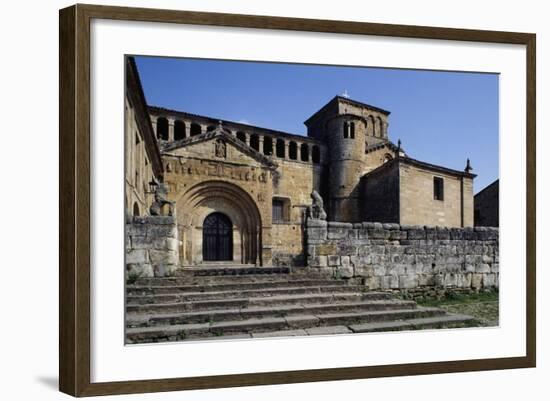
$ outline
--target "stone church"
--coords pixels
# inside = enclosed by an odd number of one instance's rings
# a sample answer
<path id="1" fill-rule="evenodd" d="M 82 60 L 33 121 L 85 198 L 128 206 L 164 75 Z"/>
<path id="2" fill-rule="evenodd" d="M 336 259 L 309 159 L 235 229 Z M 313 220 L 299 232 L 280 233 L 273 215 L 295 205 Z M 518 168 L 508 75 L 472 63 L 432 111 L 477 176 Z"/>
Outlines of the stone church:
<path id="1" fill-rule="evenodd" d="M 125 145 L 125 207 L 128 218 L 148 215 L 161 186 L 166 191 L 161 214 L 172 214 L 177 226 L 172 246 L 176 248 L 179 267 L 209 264 L 300 265 L 306 262 L 305 223 L 307 209 L 312 203 L 312 193 L 317 192 L 322 198 L 328 221 L 351 223 L 372 222 L 428 226 L 473 227 L 473 175 L 468 161 L 465 170 L 460 171 L 423 162 L 410 157 L 400 143 L 393 143 L 389 137 L 389 111 L 341 96 L 336 96 L 306 119 L 307 136 L 299 135 L 186 112 L 182 110 L 171 110 L 146 104 L 134 58 L 129 57 L 126 64 Z"/>

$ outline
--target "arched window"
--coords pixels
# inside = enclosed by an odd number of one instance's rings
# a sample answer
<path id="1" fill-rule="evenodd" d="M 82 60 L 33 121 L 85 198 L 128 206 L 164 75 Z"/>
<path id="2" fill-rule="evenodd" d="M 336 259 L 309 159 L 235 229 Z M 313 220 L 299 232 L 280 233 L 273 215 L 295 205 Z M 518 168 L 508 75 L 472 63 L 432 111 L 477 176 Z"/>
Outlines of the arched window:
<path id="1" fill-rule="evenodd" d="M 374 132 L 374 136 L 381 137 L 382 137 L 382 122 L 379 116 L 375 120 Z"/>
<path id="2" fill-rule="evenodd" d="M 390 161 L 394 158 L 389 154 L 385 154 L 384 156 L 383 163 L 385 163 Z"/>
<path id="3" fill-rule="evenodd" d="M 372 115 L 368 117 L 367 122 L 367 135 L 374 136 L 376 136 L 375 129 L 375 121 L 373 116 Z"/>
<path id="4" fill-rule="evenodd" d="M 135 202 L 133 206 L 133 214 L 134 216 L 138 216 L 140 215 L 139 206 L 137 202 Z"/>
<path id="5" fill-rule="evenodd" d="M 216 128 L 216 126 L 214 125 L 209 125 L 206 130 L 208 132 L 214 131 Z"/>
<path id="6" fill-rule="evenodd" d="M 285 147 L 284 140 L 282 139 L 277 139 L 276 142 L 276 156 L 280 158 L 284 158 L 285 156 Z"/>
<path id="7" fill-rule="evenodd" d="M 351 122 L 349 126 L 349 137 L 353 139 L 355 138 L 355 123 L 353 122 Z"/>
<path id="8" fill-rule="evenodd" d="M 263 151 L 264 155 L 270 156 L 273 155 L 273 141 L 271 137 L 267 136 L 265 136 L 264 139 L 263 147 Z"/>
<path id="9" fill-rule="evenodd" d="M 297 146 L 296 142 L 291 141 L 289 144 L 289 158 L 292 160 L 297 160 Z"/>
<path id="10" fill-rule="evenodd" d="M 161 140 L 168 140 L 168 120 L 164 117 L 159 117 L 157 120 L 157 138 Z"/>
<path id="11" fill-rule="evenodd" d="M 344 122 L 343 127 L 343 136 L 344 138 L 348 138 L 349 132 L 349 127 L 348 122 Z"/>
<path id="12" fill-rule="evenodd" d="M 320 163 L 320 150 L 319 146 L 315 145 L 312 148 L 312 162 L 315 163 Z"/>
<path id="13" fill-rule="evenodd" d="M 308 160 L 309 162 L 309 147 L 306 143 L 302 143 L 300 147 L 300 155 L 301 161 L 307 162 Z"/>
<path id="14" fill-rule="evenodd" d="M 202 133 L 202 129 L 200 125 L 196 123 L 192 123 L 190 127 L 190 136 L 194 136 L 199 135 Z"/>
<path id="15" fill-rule="evenodd" d="M 180 120 L 176 120 L 174 124 L 174 140 L 181 140 L 185 138 L 185 124 L 184 122 Z"/>
<path id="16" fill-rule="evenodd" d="M 259 136 L 256 134 L 252 134 L 250 137 L 250 146 L 257 151 L 259 151 Z"/>
<path id="17" fill-rule="evenodd" d="M 244 132 L 240 131 L 236 133 L 236 135 L 237 139 L 238 139 L 244 143 L 246 143 L 246 134 Z"/>

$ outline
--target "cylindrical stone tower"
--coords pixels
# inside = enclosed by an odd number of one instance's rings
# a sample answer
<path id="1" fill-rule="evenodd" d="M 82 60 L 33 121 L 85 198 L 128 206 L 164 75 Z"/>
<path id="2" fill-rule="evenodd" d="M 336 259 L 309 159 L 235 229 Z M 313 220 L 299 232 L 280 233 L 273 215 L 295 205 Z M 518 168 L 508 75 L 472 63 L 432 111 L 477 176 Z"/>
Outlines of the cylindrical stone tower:
<path id="1" fill-rule="evenodd" d="M 329 219 L 335 221 L 350 222 L 359 221 L 359 192 L 357 186 L 363 171 L 365 135 L 366 124 L 362 118 L 354 115 L 344 114 L 335 117 L 327 122 L 327 132 L 326 139 L 328 143 L 329 171 L 328 187 Z"/>

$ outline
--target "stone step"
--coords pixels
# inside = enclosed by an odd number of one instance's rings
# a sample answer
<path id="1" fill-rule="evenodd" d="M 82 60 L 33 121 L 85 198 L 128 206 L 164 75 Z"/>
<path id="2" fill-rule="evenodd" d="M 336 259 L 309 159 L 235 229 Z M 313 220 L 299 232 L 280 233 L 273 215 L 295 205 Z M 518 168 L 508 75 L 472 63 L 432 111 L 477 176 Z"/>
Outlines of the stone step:
<path id="1" fill-rule="evenodd" d="M 276 288 L 287 287 L 299 287 L 340 286 L 347 286 L 348 282 L 333 280 L 292 280 L 288 281 L 266 281 L 268 282 L 253 281 L 234 283 L 208 284 L 202 285 L 175 285 L 166 283 L 165 285 L 126 285 L 126 295 L 172 294 L 190 292 L 195 293 L 199 293 L 219 291 L 233 291 Z"/>
<path id="2" fill-rule="evenodd" d="M 384 310 L 380 311 L 341 312 L 337 313 L 329 313 L 317 315 L 321 325 L 325 326 L 330 325 L 336 325 L 343 324 L 348 325 L 356 323 L 372 322 L 376 322 L 392 320 L 401 320 L 415 318 L 440 316 L 446 313 L 444 310 L 438 308 L 418 307 L 413 309 Z"/>
<path id="3" fill-rule="evenodd" d="M 228 265 L 224 263 L 218 263 L 206 266 L 196 267 L 187 267 L 176 271 L 175 275 L 183 277 L 188 276 L 231 276 L 238 275 L 242 276 L 251 275 L 271 275 L 288 274 L 292 270 L 288 267 L 271 266 L 263 267 L 248 265 Z"/>
<path id="4" fill-rule="evenodd" d="M 126 295 L 127 302 L 131 304 L 137 304 L 165 302 L 179 302 L 204 300 L 227 299 L 250 297 L 265 297 L 281 295 L 309 294 L 324 293 L 361 292 L 365 287 L 357 286 L 327 285 L 325 286 L 300 286 L 273 288 L 268 288 L 247 290 L 221 291 L 197 292 L 186 292 L 178 293 L 177 288 L 165 293 L 161 287 L 157 289 L 158 293 L 141 295 Z"/>
<path id="5" fill-rule="evenodd" d="M 310 329 L 321 326 L 349 326 L 358 323 L 368 323 L 395 320 L 399 319 L 406 320 L 424 318 L 431 318 L 446 314 L 441 309 L 433 308 L 412 309 L 385 311 L 372 311 L 348 313 L 318 314 L 320 315 L 306 314 L 282 317 L 254 318 L 243 320 L 185 324 L 181 324 L 162 326 L 130 328 L 126 328 L 126 338 L 129 343 L 136 343 L 184 340 L 195 337 L 214 337 L 228 335 L 249 334 L 267 332 L 275 332 L 283 330 Z"/>
<path id="6" fill-rule="evenodd" d="M 153 316 L 146 314 L 128 314 L 127 319 L 127 327 L 137 327 L 167 325 L 214 322 L 217 321 L 240 320 L 244 320 L 252 318 L 257 318 L 291 316 L 302 314 L 323 314 L 340 312 L 376 311 L 402 309 L 414 309 L 417 304 L 413 301 L 389 300 L 372 300 L 367 301 L 348 303 L 322 304 L 300 304 L 283 306 L 238 308 L 213 310 L 196 312 L 157 314 Z"/>
<path id="7" fill-rule="evenodd" d="M 473 324 L 475 320 L 472 316 L 464 315 L 452 315 L 446 314 L 441 316 L 410 319 L 398 321 L 363 323 L 349 326 L 352 332 L 357 333 L 388 331 L 415 330 L 421 329 L 438 328 L 453 327 L 457 325 Z"/>
<path id="8" fill-rule="evenodd" d="M 292 273 L 286 274 L 262 274 L 240 275 L 201 276 L 190 275 L 192 274 L 170 277 L 144 277 L 136 280 L 135 285 L 149 286 L 168 285 L 199 285 L 222 284 L 233 284 L 243 282 L 258 282 L 281 281 L 306 280 L 325 280 L 338 281 L 324 274 L 312 272 L 308 274 L 296 274 Z M 338 280 L 344 283 L 347 280 Z"/>
<path id="9" fill-rule="evenodd" d="M 391 299 L 391 295 L 381 292 L 353 292 L 349 293 L 345 292 L 319 292 L 321 293 L 303 294 L 289 294 L 265 297 L 249 297 L 226 299 L 225 298 L 187 301 L 182 301 L 179 295 L 169 296 L 165 295 L 150 297 L 156 303 L 136 302 L 127 302 L 126 309 L 127 313 L 165 313 L 191 311 L 202 311 L 212 309 L 242 308 L 246 307 L 263 306 L 275 307 L 273 306 L 304 304 L 312 303 L 315 304 L 323 304 L 339 302 L 357 302 L 369 300 L 384 300 Z"/>

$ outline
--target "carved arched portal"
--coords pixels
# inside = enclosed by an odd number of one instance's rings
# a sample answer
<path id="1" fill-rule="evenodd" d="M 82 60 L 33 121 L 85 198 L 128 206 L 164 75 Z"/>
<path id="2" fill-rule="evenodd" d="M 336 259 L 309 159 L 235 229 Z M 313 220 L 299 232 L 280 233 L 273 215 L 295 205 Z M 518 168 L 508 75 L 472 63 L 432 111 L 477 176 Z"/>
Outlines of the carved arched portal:
<path id="1" fill-rule="evenodd" d="M 262 264 L 261 255 L 261 219 L 258 207 L 250 195 L 236 185 L 220 181 L 206 181 L 193 186 L 182 195 L 176 202 L 179 236 L 182 242 L 180 250 L 180 257 L 182 266 L 197 265 L 215 260 L 211 258 L 205 258 L 204 250 L 205 245 L 204 224 L 210 222 L 207 218 L 215 213 L 225 215 L 231 223 L 231 230 L 230 234 L 232 251 L 229 262 L 240 264 Z"/>

